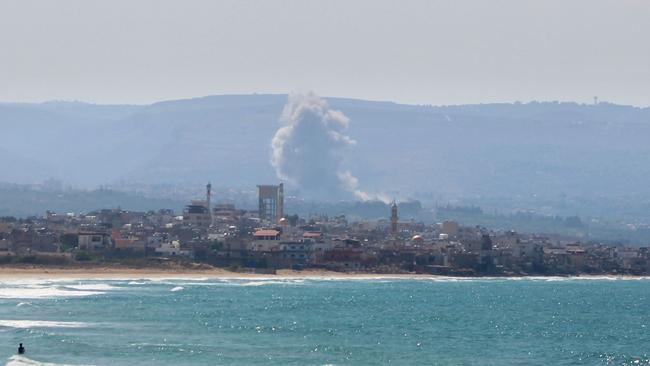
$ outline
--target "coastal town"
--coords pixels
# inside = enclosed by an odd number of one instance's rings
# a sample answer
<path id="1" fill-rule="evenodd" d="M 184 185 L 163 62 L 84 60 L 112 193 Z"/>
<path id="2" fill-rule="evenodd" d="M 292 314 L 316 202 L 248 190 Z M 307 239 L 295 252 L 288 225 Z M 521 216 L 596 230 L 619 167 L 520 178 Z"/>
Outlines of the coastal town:
<path id="1" fill-rule="evenodd" d="M 204 199 L 191 201 L 180 214 L 168 209 L 145 212 L 137 212 L 119 209 L 105 209 L 84 213 L 47 212 L 41 217 L 22 218 L 0 217 L 0 265 L 46 265 L 71 266 L 83 264 L 162 265 L 169 263 L 225 268 L 234 271 L 272 274 L 281 269 L 303 270 L 318 269 L 334 271 L 391 274 L 422 274 L 460 276 L 592 275 L 598 274 L 645 275 L 650 274 L 650 251 L 645 247 L 588 243 L 537 234 L 526 234 L 513 231 L 496 231 L 481 227 L 469 227 L 452 220 L 432 224 L 400 219 L 398 203 L 393 201 L 384 219 L 349 221 L 344 215 L 336 216 L 316 215 L 301 217 L 285 213 L 283 184 L 258 186 L 259 206 L 257 210 L 238 209 L 233 203 L 213 203 L 211 187 L 208 183 Z"/>

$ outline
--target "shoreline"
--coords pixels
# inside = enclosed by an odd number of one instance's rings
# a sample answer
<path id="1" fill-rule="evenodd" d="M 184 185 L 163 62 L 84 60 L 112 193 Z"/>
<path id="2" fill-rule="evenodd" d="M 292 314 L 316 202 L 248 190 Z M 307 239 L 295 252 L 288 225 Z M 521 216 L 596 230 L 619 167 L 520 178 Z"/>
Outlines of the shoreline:
<path id="1" fill-rule="evenodd" d="M 471 277 L 408 273 L 401 273 L 339 272 L 316 269 L 307 269 L 299 271 L 287 269 L 278 271 L 274 274 L 243 272 L 235 272 L 219 268 L 202 269 L 180 268 L 166 268 L 148 267 L 136 268 L 103 266 L 73 267 L 69 268 L 40 266 L 0 266 L 0 280 L 17 279 L 62 279 L 66 278 L 75 279 L 143 279 L 147 278 L 158 279 L 162 278 L 195 279 L 199 278 L 216 279 L 313 279 L 365 279 L 369 280 L 394 279 L 456 279 L 461 280 L 476 279 L 577 279 L 650 279 L 650 276 L 638 275 L 612 274 L 544 275 L 477 276 Z"/>
<path id="2" fill-rule="evenodd" d="M 235 279 L 239 278 L 246 279 L 301 278 L 342 278 L 376 279 L 387 278 L 410 278 L 443 277 L 423 274 L 381 274 L 361 272 L 339 272 L 315 269 L 298 271 L 290 270 L 279 270 L 274 274 L 243 272 L 235 272 L 220 268 L 204 269 L 172 268 L 142 267 L 144 268 L 110 267 L 97 266 L 93 267 L 75 267 L 69 268 L 38 266 L 23 267 L 13 266 L 0 266 L 0 280 L 5 279 L 27 278 L 32 279 L 43 278 L 69 278 L 92 279 L 107 279 L 111 278 L 128 279 L 155 278 L 190 278 Z"/>

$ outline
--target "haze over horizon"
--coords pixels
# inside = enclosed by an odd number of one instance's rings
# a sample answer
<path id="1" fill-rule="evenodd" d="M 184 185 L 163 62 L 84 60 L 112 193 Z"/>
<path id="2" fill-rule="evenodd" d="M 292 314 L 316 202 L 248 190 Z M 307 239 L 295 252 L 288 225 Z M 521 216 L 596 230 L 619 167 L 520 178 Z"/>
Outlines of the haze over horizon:
<path id="1" fill-rule="evenodd" d="M 575 214 L 582 204 L 568 201 L 584 199 L 600 203 L 603 197 L 614 200 L 608 208 L 630 200 L 641 202 L 650 196 L 646 182 L 650 176 L 647 137 L 650 133 L 650 48 L 643 46 L 650 31 L 650 3 L 641 1 L 453 1 L 313 1 L 273 0 L 261 2 L 223 1 L 79 1 L 38 2 L 27 0 L 0 3 L 0 41 L 4 52 L 0 63 L 1 183 L 30 185 L 53 178 L 76 188 L 167 184 L 200 187 L 209 180 L 217 187 L 253 187 L 258 183 L 282 180 L 303 196 L 325 200 L 414 197 L 430 203 L 452 199 L 489 206 L 510 200 L 509 207 Z M 287 94 L 308 94 L 312 91 L 324 98 L 292 101 Z M 46 101 L 79 101 L 85 103 L 20 104 Z M 286 109 L 296 112 L 286 119 Z"/>
<path id="2" fill-rule="evenodd" d="M 343 182 L 348 191 L 360 190 L 377 194 L 393 192 L 432 192 L 449 197 L 483 195 L 561 193 L 580 195 L 650 194 L 643 182 L 649 174 L 646 155 L 650 110 L 608 104 L 538 103 L 440 107 L 403 105 L 350 99 L 326 98 L 334 113 L 342 113 L 341 117 L 323 119 L 323 128 L 304 130 L 296 119 L 292 124 L 295 133 L 286 134 L 275 146 L 292 146 L 284 152 L 317 146 L 333 159 L 319 160 L 322 166 L 305 165 L 299 154 L 292 153 L 273 163 L 271 152 L 273 138 L 288 124 L 280 122 L 287 95 L 216 96 L 174 101 L 147 106 L 110 106 L 57 103 L 37 105 L 0 104 L 0 118 L 4 126 L 0 160 L 5 168 L 0 181 L 29 183 L 53 177 L 69 184 L 89 187 L 126 182 L 185 184 L 207 181 L 221 177 L 215 186 L 249 186 L 278 179 L 278 175 L 290 178 L 304 188 L 317 189 L 311 176 L 328 166 L 329 182 Z M 337 136 L 332 141 L 317 136 Z M 603 175 L 604 168 L 615 174 Z M 314 111 L 327 109 L 312 105 Z M 316 112 L 317 116 L 331 112 Z"/>
<path id="3" fill-rule="evenodd" d="M 286 97 L 293 94 L 306 94 L 314 92 L 310 90 L 305 92 L 298 92 L 292 91 L 281 93 L 260 93 L 256 92 L 246 93 L 229 93 L 202 95 L 184 97 L 175 99 L 163 99 L 146 102 L 137 103 L 121 102 L 96 102 L 78 99 L 50 99 L 39 101 L 10 101 L 0 100 L 0 104 L 11 105 L 33 105 L 59 103 L 65 103 L 74 104 L 76 103 L 97 106 L 130 106 L 145 107 L 163 103 L 169 103 L 185 101 L 190 101 L 204 98 L 219 97 L 274 96 L 279 96 Z M 497 105 L 547 103 L 574 103 L 578 105 L 594 105 L 594 100 L 586 101 L 553 99 L 543 100 L 511 100 L 484 102 L 439 104 L 431 103 L 415 103 L 403 102 L 392 100 L 375 99 L 356 97 L 322 95 L 321 98 L 328 99 L 332 99 L 351 100 L 363 102 L 392 103 L 397 105 L 412 106 L 451 107 L 457 107 L 481 105 Z M 649 109 L 650 105 L 646 106 L 633 104 L 619 103 L 615 101 L 605 100 L 598 98 L 597 102 L 616 106 Z"/>
<path id="4" fill-rule="evenodd" d="M 419 104 L 443 105 L 524 101 L 573 101 L 590 104 L 597 95 L 602 101 L 646 107 L 650 88 L 650 48 L 643 46 L 650 31 L 650 3 L 642 1 L 562 1 L 526 2 L 510 0 L 485 2 L 481 1 L 357 1 L 353 2 L 281 1 L 250 2 L 232 1 L 189 1 L 91 2 L 68 0 L 55 2 L 7 1 L 0 4 L 0 42 L 3 46 L 3 59 L 0 63 L 0 100 L 8 102 L 40 102 L 50 100 L 76 100 L 100 104 L 143 104 L 205 95 L 267 93 L 316 90 L 320 95 Z"/>

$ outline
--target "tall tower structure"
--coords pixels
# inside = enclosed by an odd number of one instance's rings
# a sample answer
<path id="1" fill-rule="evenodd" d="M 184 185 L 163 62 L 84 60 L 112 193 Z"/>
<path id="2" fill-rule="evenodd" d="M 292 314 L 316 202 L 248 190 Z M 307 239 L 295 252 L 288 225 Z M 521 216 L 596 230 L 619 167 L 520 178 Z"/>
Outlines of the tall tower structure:
<path id="1" fill-rule="evenodd" d="M 206 204 L 210 218 L 210 226 L 213 226 L 213 214 L 211 206 L 211 199 L 212 195 L 211 190 L 211 183 L 206 184 Z"/>
<path id="2" fill-rule="evenodd" d="M 283 183 L 280 183 L 278 187 L 278 203 L 276 217 L 276 223 L 279 223 L 280 221 L 284 216 L 284 194 Z"/>
<path id="3" fill-rule="evenodd" d="M 267 221 L 273 224 L 277 224 L 284 215 L 283 209 L 284 205 L 284 199 L 283 184 L 281 183 L 278 185 L 258 185 L 259 213 L 260 220 Z"/>
<path id="4" fill-rule="evenodd" d="M 396 203 L 394 199 L 390 205 L 391 209 L 391 234 L 396 235 L 398 230 L 398 208 Z"/>

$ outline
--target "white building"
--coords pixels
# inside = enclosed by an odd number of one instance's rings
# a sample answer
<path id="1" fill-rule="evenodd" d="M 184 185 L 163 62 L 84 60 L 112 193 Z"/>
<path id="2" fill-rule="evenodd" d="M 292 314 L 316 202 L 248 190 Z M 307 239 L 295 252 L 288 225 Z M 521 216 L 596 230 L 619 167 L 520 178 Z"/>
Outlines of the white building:
<path id="1" fill-rule="evenodd" d="M 162 243 L 157 247 L 155 248 L 155 252 L 163 256 L 190 256 L 190 251 L 181 249 L 180 241 L 174 239 L 174 241 Z"/>

